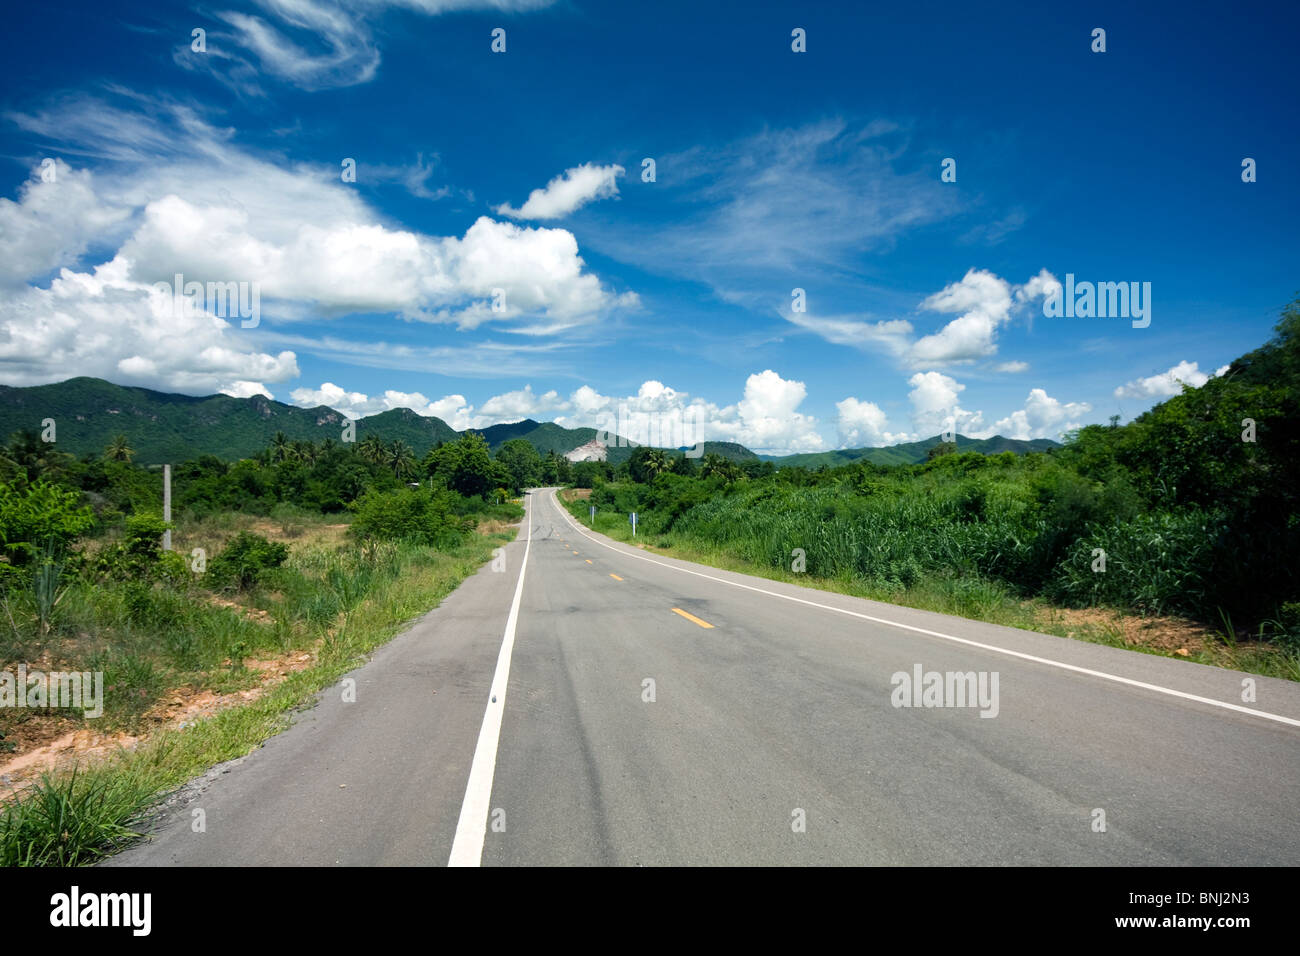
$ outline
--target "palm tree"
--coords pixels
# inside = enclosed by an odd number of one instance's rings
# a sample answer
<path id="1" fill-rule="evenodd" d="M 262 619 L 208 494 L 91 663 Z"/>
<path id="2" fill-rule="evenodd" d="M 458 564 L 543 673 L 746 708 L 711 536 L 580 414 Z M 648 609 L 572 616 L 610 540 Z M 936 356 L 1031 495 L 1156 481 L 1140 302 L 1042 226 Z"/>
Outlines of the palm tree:
<path id="1" fill-rule="evenodd" d="M 385 451 L 384 462 L 393 472 L 398 479 L 409 478 L 416 472 L 417 460 L 411 447 L 401 440 L 395 440 Z"/>
<path id="2" fill-rule="evenodd" d="M 299 440 L 292 443 L 292 455 L 293 459 L 309 466 L 314 465 L 317 458 L 317 453 L 315 444 L 310 441 Z"/>
<path id="3" fill-rule="evenodd" d="M 115 461 L 129 463 L 135 453 L 134 449 L 129 447 L 127 437 L 123 434 L 117 434 L 106 448 L 103 457 L 107 461 Z"/>
<path id="4" fill-rule="evenodd" d="M 669 471 L 672 466 L 672 461 L 664 451 L 659 449 L 652 449 L 645 457 L 643 466 L 652 479 L 665 472 Z"/>
<path id="5" fill-rule="evenodd" d="M 387 452 L 384 442 L 378 435 L 370 434 L 357 445 L 357 452 L 365 461 L 375 464 L 382 463 L 385 459 Z"/>
<path id="6" fill-rule="evenodd" d="M 719 476 L 728 481 L 736 480 L 737 470 L 731 461 L 718 454 L 708 454 L 702 459 L 700 474 L 704 478 Z"/>
<path id="7" fill-rule="evenodd" d="M 268 450 L 268 458 L 273 463 L 279 463 L 288 460 L 292 455 L 292 448 L 289 439 L 282 431 L 278 431 L 274 436 Z"/>
<path id="8" fill-rule="evenodd" d="M 41 477 L 53 477 L 65 468 L 67 464 L 75 460 L 73 456 L 56 450 L 53 443 L 44 441 L 37 433 L 28 429 L 24 429 L 12 435 L 8 445 L 0 450 L 0 456 L 5 466 L 5 470 L 14 472 L 33 483 Z"/>

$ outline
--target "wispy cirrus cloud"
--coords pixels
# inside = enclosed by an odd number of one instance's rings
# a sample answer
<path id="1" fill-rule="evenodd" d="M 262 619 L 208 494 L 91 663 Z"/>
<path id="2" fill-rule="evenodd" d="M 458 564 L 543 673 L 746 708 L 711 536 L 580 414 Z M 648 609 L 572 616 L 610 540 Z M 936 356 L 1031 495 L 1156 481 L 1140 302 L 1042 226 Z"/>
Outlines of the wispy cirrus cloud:
<path id="1" fill-rule="evenodd" d="M 175 47 L 172 60 L 185 69 L 209 74 L 238 93 L 253 96 L 264 96 L 263 82 L 269 78 L 311 92 L 363 84 L 373 80 L 383 59 L 371 23 L 390 8 L 402 8 L 431 16 L 460 11 L 483 10 L 524 13 L 551 5 L 555 0 L 361 0 L 351 3 L 328 0 L 255 0 L 244 9 L 224 9 L 212 14 L 221 25 L 208 30 L 204 51 L 195 51 L 190 40 Z"/>

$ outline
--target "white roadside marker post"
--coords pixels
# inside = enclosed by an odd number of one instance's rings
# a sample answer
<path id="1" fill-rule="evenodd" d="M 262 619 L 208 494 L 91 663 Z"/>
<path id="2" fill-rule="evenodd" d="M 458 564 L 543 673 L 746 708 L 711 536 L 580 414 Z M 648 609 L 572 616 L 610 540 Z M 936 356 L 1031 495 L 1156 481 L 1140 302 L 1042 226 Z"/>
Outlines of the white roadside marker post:
<path id="1" fill-rule="evenodd" d="M 637 512 L 630 512 L 630 519 L 632 527 L 632 535 L 635 539 L 636 534 Z"/>

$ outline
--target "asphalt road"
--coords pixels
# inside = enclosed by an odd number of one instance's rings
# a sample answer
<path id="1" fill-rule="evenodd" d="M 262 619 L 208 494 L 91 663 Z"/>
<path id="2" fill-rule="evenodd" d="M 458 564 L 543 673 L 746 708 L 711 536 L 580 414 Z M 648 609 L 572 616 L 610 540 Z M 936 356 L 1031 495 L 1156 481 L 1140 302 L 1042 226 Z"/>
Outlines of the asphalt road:
<path id="1" fill-rule="evenodd" d="M 899 864 L 1294 865 L 1300 858 L 1300 685 L 837 595 L 648 554 L 582 529 L 545 489 L 529 494 L 529 516 L 500 573 L 484 568 L 356 672 L 357 701 L 345 704 L 337 686 L 261 749 L 194 782 L 174 798 L 148 842 L 118 855 L 106 865 L 440 865 Z M 961 681 L 931 691 L 944 706 L 895 706 L 918 666 L 925 672 L 974 674 L 988 691 L 982 707 L 956 697 Z M 206 832 L 194 832 L 195 809 L 204 810 Z M 1242 701 L 1246 680 L 1254 680 L 1254 700 Z"/>

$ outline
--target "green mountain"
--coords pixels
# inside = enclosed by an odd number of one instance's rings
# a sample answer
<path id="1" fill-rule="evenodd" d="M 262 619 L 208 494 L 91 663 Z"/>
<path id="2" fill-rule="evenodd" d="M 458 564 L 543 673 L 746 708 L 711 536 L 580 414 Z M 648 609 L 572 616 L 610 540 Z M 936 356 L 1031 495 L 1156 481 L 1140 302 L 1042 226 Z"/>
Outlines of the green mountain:
<path id="1" fill-rule="evenodd" d="M 57 448 L 77 456 L 100 453 L 115 435 L 124 433 L 140 464 L 175 462 L 210 454 L 229 460 L 249 457 L 265 447 L 278 431 L 292 440 L 342 439 L 346 417 L 326 406 L 304 409 L 258 396 L 242 399 L 221 395 L 197 397 L 116 385 L 96 378 L 82 377 L 55 384 L 27 387 L 0 386 L 0 442 L 22 428 L 42 433 L 44 419 L 54 419 Z M 423 417 L 408 409 L 398 409 L 360 419 L 355 424 L 356 441 L 375 433 L 388 441 L 403 439 L 421 455 L 438 440 L 454 439 L 458 434 L 440 419 Z"/>
<path id="2" fill-rule="evenodd" d="M 778 467 L 795 467 L 816 468 L 821 466 L 834 467 L 865 461 L 881 465 L 917 464 L 926 461 L 929 449 L 943 441 L 939 435 L 919 441 L 885 447 L 846 449 L 825 452 L 797 454 L 786 456 L 758 456 L 773 463 Z M 1009 451 L 1019 454 L 1045 451 L 1060 445 L 1049 439 L 1020 440 L 996 436 L 986 439 L 977 439 L 956 435 L 957 452 L 978 452 L 988 455 Z"/>
<path id="3" fill-rule="evenodd" d="M 249 457 L 267 446 L 278 431 L 292 440 L 341 440 L 347 419 L 340 412 L 322 405 L 308 410 L 258 396 L 242 399 L 221 395 L 197 397 L 117 385 L 99 379 L 81 376 L 60 383 L 28 387 L 0 386 L 0 442 L 21 428 L 42 432 L 44 419 L 54 419 L 57 447 L 74 455 L 99 454 L 117 434 L 125 434 L 139 464 L 179 462 L 208 453 L 227 460 Z M 864 460 L 880 464 L 923 463 L 929 448 L 941 441 L 937 435 L 923 441 L 883 448 L 864 448 L 785 456 L 758 456 L 740 443 L 706 441 L 703 452 L 740 462 L 762 458 L 779 466 L 832 467 Z M 355 440 L 374 434 L 386 441 L 403 440 L 421 456 L 436 443 L 454 440 L 460 434 L 441 420 L 402 407 L 356 420 Z M 592 440 L 598 433 L 593 427 L 565 428 L 554 423 L 526 420 L 478 429 L 494 451 L 513 437 L 529 440 L 543 456 L 552 451 L 561 455 Z M 1004 438 L 974 439 L 957 436 L 958 450 L 984 453 L 1041 451 L 1057 445 L 1049 440 L 1022 441 Z M 606 454 L 612 465 L 627 460 L 635 448 L 615 437 Z"/>

